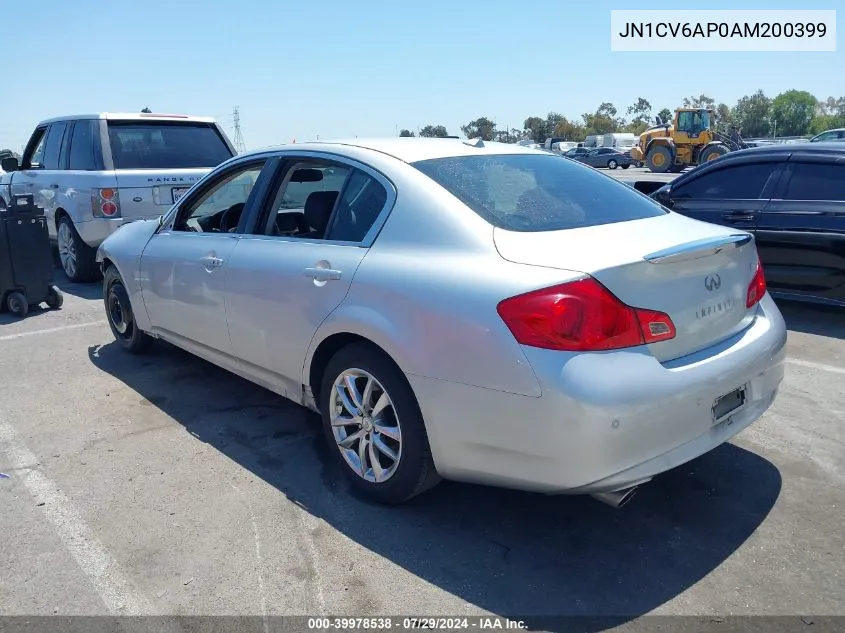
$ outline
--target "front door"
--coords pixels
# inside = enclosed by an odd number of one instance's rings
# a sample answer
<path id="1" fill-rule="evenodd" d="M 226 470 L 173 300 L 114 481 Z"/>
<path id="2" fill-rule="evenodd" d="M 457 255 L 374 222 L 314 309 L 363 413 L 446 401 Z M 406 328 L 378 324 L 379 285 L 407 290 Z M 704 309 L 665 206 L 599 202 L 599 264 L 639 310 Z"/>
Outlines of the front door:
<path id="1" fill-rule="evenodd" d="M 42 186 L 45 181 L 44 174 L 44 158 L 48 127 L 44 126 L 36 129 L 25 148 L 21 163 L 20 170 L 13 174 L 10 193 L 13 197 L 17 195 L 33 195 L 35 205 L 43 209 L 45 205 L 45 200 L 41 194 Z M 52 234 L 56 233 L 53 226 Z"/>
<path id="2" fill-rule="evenodd" d="M 152 331 L 201 356 L 227 365 L 233 355 L 226 318 L 225 297 L 230 271 L 230 259 L 240 238 L 239 221 L 252 201 L 250 195 L 264 164 L 264 160 L 234 167 L 221 173 L 186 199 L 172 219 L 151 238 L 144 250 L 141 265 L 142 291 Z"/>
<path id="3" fill-rule="evenodd" d="M 358 266 L 366 255 L 378 220 L 386 213 L 393 198 L 392 189 L 385 179 L 363 166 L 317 157 L 296 156 L 285 160 L 280 169 L 279 187 L 268 196 L 265 208 L 257 218 L 251 235 L 243 235 L 230 260 L 227 311 L 233 348 L 244 369 L 252 379 L 294 400 L 300 397 L 305 356 L 315 333 L 323 322 L 345 299 Z"/>

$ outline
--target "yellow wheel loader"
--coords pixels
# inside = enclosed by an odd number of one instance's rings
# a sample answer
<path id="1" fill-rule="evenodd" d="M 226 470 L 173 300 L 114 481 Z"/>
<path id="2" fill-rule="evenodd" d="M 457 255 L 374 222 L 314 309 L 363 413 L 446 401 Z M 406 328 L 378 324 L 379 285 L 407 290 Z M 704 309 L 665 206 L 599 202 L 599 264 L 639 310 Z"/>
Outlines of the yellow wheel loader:
<path id="1" fill-rule="evenodd" d="M 659 123 L 640 135 L 638 143 L 631 151 L 632 160 L 643 163 L 654 173 L 680 172 L 686 167 L 696 165 L 713 160 L 729 152 L 746 148 L 745 144 L 737 134 L 732 138 L 717 132 L 714 128 L 716 113 L 714 109 L 700 108 L 680 108 L 675 111 L 673 123 Z"/>

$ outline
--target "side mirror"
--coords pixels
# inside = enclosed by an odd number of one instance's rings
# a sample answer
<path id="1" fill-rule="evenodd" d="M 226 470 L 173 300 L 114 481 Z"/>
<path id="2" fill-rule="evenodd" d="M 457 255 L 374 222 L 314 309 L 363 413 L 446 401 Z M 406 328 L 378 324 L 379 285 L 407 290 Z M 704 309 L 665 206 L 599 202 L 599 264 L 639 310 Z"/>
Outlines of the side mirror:
<path id="1" fill-rule="evenodd" d="M 19 170 L 20 166 L 17 158 L 13 157 L 7 157 L 2 159 L 0 163 L 0 167 L 3 171 L 7 172 L 11 172 Z"/>
<path id="2" fill-rule="evenodd" d="M 664 189 L 660 189 L 654 192 L 652 195 L 653 198 L 660 203 L 665 206 L 671 208 L 672 204 L 672 200 L 669 187 Z"/>

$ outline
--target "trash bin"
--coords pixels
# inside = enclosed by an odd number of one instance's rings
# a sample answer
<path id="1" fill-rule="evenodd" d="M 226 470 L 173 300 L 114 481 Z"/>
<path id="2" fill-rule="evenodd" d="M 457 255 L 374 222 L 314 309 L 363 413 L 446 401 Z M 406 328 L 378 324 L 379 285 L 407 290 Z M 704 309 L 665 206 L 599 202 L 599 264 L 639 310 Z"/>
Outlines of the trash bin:
<path id="1" fill-rule="evenodd" d="M 14 195 L 9 206 L 0 207 L 0 300 L 0 311 L 5 309 L 21 318 L 27 315 L 30 307 L 43 303 L 54 309 L 60 308 L 63 302 L 63 294 L 54 284 L 53 277 L 54 265 L 45 216 L 42 210 L 35 206 L 33 194 Z"/>

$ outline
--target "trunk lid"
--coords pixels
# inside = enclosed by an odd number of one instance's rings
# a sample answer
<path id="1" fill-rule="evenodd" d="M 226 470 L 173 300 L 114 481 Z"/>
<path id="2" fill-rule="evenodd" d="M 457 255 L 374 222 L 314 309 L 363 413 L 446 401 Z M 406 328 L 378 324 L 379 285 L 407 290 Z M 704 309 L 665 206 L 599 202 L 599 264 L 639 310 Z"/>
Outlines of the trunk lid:
<path id="1" fill-rule="evenodd" d="M 676 338 L 649 345 L 651 353 L 662 362 L 685 356 L 724 340 L 747 327 L 753 322 L 757 307 L 746 308 L 747 291 L 756 271 L 757 253 L 752 235 L 691 219 L 675 213 L 657 217 L 567 230 L 540 232 L 515 232 L 494 228 L 494 240 L 501 257 L 512 262 L 581 272 L 591 275 L 629 306 L 660 311 L 669 315 L 676 328 Z"/>
<path id="2" fill-rule="evenodd" d="M 210 172 L 211 168 L 198 168 L 194 169 L 177 169 L 155 170 L 142 169 L 132 170 L 120 170 L 115 172 L 122 217 L 129 219 L 148 218 L 163 214 L 197 182 Z"/>

